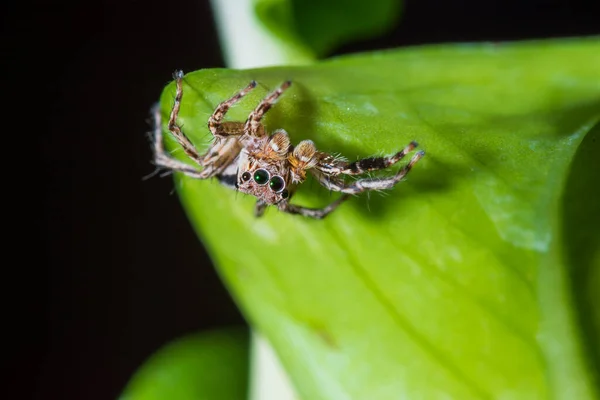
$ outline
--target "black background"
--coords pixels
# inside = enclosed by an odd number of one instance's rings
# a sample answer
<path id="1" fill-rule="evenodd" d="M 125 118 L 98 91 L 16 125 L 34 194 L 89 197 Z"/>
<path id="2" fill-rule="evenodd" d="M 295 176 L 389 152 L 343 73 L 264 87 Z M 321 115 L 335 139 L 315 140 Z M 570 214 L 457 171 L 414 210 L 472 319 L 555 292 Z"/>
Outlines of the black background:
<path id="1" fill-rule="evenodd" d="M 2 15 L 3 54 L 5 103 L 18 107 L 3 126 L 10 154 L 18 160 L 18 168 L 10 168 L 26 186 L 16 196 L 32 220 L 7 254 L 20 260 L 8 264 L 22 276 L 14 281 L 5 276 L 5 294 L 11 318 L 10 331 L 23 347 L 6 342 L 15 357 L 7 369 L 17 376 L 19 398 L 32 389 L 40 399 L 111 399 L 117 396 L 135 369 L 157 348 L 176 337 L 212 327 L 245 324 L 217 276 L 203 248 L 192 231 L 175 195 L 170 178 L 144 181 L 140 178 L 154 170 L 146 136 L 148 111 L 175 69 L 191 70 L 224 66 L 209 5 L 199 0 L 106 0 L 75 3 L 60 2 L 8 3 Z M 337 53 L 427 43 L 556 37 L 600 33 L 599 2 L 535 0 L 483 1 L 408 0 L 400 26 L 386 37 L 341 48 Z M 42 197 L 38 192 L 40 181 L 45 189 Z M 34 146 L 38 157 L 28 153 Z"/>

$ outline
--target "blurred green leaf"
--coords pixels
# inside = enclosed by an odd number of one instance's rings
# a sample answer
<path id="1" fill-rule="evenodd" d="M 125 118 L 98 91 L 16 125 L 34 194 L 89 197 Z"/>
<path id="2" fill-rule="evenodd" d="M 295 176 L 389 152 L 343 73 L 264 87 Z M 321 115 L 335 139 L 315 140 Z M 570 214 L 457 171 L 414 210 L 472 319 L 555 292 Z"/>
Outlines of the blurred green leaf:
<path id="1" fill-rule="evenodd" d="M 398 0 L 378 0 L 374 1 L 352 0 L 255 0 L 255 9 L 258 18 L 271 33 L 286 43 L 289 49 L 294 49 L 303 54 L 312 54 L 314 58 L 321 58 L 329 53 L 339 46 L 354 41 L 375 38 L 391 30 L 398 21 L 402 2 Z"/>
<path id="2" fill-rule="evenodd" d="M 188 336 L 170 343 L 155 354 L 135 373 L 119 400 L 243 400 L 247 398 L 248 382 L 248 359 L 249 339 L 247 329 L 224 329 Z"/>
<path id="3" fill-rule="evenodd" d="M 414 139 L 427 153 L 403 182 L 384 196 L 377 193 L 352 199 L 322 222 L 269 210 L 262 219 L 253 218 L 253 198 L 227 190 L 214 180 L 204 182 L 177 178 L 179 192 L 191 220 L 247 317 L 272 343 L 304 399 L 568 399 L 598 399 L 598 338 L 599 197 L 600 40 L 592 38 L 506 44 L 433 46 L 341 57 L 307 67 L 287 67 L 240 71 L 222 69 L 197 71 L 186 75 L 180 120 L 187 135 L 202 148 L 211 140 L 205 123 L 215 106 L 255 78 L 260 86 L 231 111 L 227 118 L 243 121 L 259 99 L 287 78 L 295 83 L 266 117 L 267 129 L 286 128 L 294 142 L 310 137 L 321 150 L 343 153 L 348 158 L 395 152 Z M 336 197 L 310 181 L 303 186 L 293 202 L 311 206 L 324 205 Z M 175 90 L 171 83 L 162 95 L 163 112 L 168 115 Z"/>

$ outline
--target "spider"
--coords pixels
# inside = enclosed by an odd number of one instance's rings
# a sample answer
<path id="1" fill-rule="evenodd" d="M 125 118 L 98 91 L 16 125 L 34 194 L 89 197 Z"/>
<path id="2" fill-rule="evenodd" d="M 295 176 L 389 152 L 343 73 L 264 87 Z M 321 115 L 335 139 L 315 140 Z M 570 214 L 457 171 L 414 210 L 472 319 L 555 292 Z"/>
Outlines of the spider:
<path id="1" fill-rule="evenodd" d="M 162 135 L 161 115 L 158 105 L 153 110 L 155 125 L 153 138 L 154 160 L 156 166 L 179 172 L 196 179 L 216 178 L 225 186 L 256 197 L 255 215 L 260 218 L 269 204 L 284 212 L 322 220 L 352 195 L 372 190 L 382 190 L 392 188 L 406 176 L 417 161 L 425 155 L 423 151 L 416 152 L 407 164 L 393 176 L 384 178 L 365 178 L 346 183 L 343 177 L 358 175 L 387 168 L 398 162 L 418 145 L 413 141 L 396 154 L 386 157 L 370 157 L 351 162 L 337 156 L 317 150 L 313 141 L 305 140 L 293 147 L 285 130 L 279 129 L 269 135 L 261 121 L 265 114 L 291 85 L 291 81 L 287 81 L 274 91 L 266 96 L 250 114 L 245 122 L 222 121 L 228 110 L 258 85 L 253 81 L 231 98 L 219 104 L 208 120 L 208 127 L 215 140 L 206 153 L 201 155 L 177 123 L 183 92 L 183 71 L 176 71 L 174 77 L 176 84 L 176 95 L 168 122 L 168 129 L 190 159 L 200 165 L 200 169 L 170 157 L 165 150 Z M 308 208 L 289 203 L 297 187 L 305 181 L 307 173 L 312 174 L 326 189 L 343 193 L 340 198 L 321 209 Z"/>

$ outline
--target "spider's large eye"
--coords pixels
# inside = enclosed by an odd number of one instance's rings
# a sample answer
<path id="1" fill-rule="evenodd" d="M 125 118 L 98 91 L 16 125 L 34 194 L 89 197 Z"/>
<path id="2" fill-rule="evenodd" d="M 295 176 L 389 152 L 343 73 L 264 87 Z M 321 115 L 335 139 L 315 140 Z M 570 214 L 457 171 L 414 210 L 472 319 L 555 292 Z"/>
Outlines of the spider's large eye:
<path id="1" fill-rule="evenodd" d="M 251 174 L 247 171 L 242 174 L 242 179 L 243 181 L 247 181 L 251 179 Z"/>
<path id="2" fill-rule="evenodd" d="M 279 176 L 274 176 L 270 179 L 269 184 L 269 186 L 272 191 L 279 192 L 284 188 L 285 184 L 284 180 Z"/>
<path id="3" fill-rule="evenodd" d="M 263 169 L 259 169 L 254 172 L 254 176 L 253 177 L 256 183 L 260 185 L 265 185 L 269 180 L 270 176 L 269 172 Z"/>

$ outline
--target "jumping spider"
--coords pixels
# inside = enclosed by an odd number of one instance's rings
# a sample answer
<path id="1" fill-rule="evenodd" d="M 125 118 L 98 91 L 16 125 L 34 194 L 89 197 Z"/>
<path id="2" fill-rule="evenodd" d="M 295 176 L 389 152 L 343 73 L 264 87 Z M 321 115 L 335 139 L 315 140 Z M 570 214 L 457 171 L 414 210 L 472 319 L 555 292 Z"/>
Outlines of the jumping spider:
<path id="1" fill-rule="evenodd" d="M 269 135 L 261 122 L 265 114 L 290 85 L 290 81 L 284 82 L 278 89 L 266 96 L 250 114 L 245 122 L 224 122 L 223 118 L 230 107 L 256 87 L 256 81 L 252 82 L 233 97 L 221 103 L 208 120 L 208 127 L 214 138 L 212 145 L 202 156 L 176 123 L 183 94 L 183 71 L 178 71 L 173 75 L 176 82 L 176 95 L 168 123 L 168 129 L 189 157 L 200 166 L 201 170 L 170 157 L 165 150 L 162 137 L 161 115 L 158 107 L 154 108 L 155 130 L 153 139 L 154 162 L 157 166 L 180 172 L 193 178 L 204 179 L 215 177 L 223 184 L 233 189 L 257 197 L 255 216 L 261 216 L 268 205 L 276 205 L 280 211 L 318 219 L 324 218 L 350 196 L 366 191 L 389 189 L 402 180 L 418 160 L 424 155 L 423 151 L 415 153 L 409 162 L 392 177 L 382 178 L 367 178 L 345 183 L 344 175 L 358 175 L 387 168 L 400 160 L 417 146 L 417 142 L 412 142 L 402 150 L 390 157 L 370 157 L 350 163 L 339 157 L 317 150 L 313 142 L 309 140 L 301 141 L 296 147 L 291 144 L 287 133 L 280 129 Z M 330 190 L 343 193 L 342 197 L 321 209 L 306 208 L 289 202 L 297 186 L 305 181 L 307 172 L 311 173 L 321 184 Z"/>

